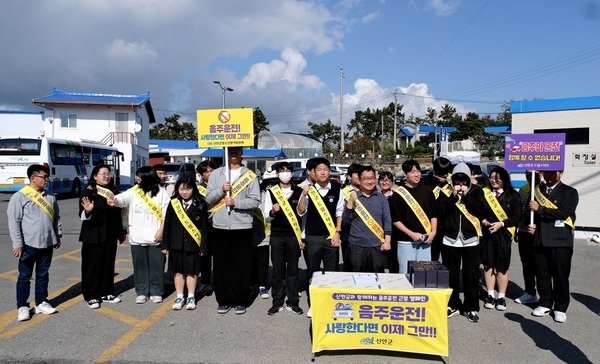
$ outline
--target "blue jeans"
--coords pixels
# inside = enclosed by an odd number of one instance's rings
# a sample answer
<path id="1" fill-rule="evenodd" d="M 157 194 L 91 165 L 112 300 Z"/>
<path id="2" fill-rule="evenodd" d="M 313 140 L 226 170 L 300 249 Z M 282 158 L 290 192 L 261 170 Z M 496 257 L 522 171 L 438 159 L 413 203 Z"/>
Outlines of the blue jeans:
<path id="1" fill-rule="evenodd" d="M 399 273 L 404 274 L 408 273 L 408 261 L 431 261 L 431 245 L 426 243 L 418 242 L 412 242 L 408 243 L 404 242 L 398 242 L 398 251 Z"/>
<path id="2" fill-rule="evenodd" d="M 53 251 L 53 247 L 38 249 L 24 244 L 21 254 L 26 254 L 28 257 L 23 260 L 19 260 L 18 267 L 19 274 L 16 286 L 17 307 L 29 307 L 28 301 L 30 293 L 32 275 L 35 265 L 35 302 L 36 306 L 47 300 L 48 293 L 49 271 L 52 259 Z"/>

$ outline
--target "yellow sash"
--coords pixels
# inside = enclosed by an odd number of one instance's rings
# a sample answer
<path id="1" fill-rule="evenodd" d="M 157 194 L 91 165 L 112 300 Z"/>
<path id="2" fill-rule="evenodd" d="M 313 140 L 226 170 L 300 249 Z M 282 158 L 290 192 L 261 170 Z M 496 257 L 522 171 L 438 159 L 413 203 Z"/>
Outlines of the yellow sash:
<path id="1" fill-rule="evenodd" d="M 163 215 L 161 207 L 155 201 L 151 199 L 143 189 L 137 185 L 132 188 L 132 192 L 137 196 L 156 218 L 160 220 L 163 218 Z"/>
<path id="2" fill-rule="evenodd" d="M 479 221 L 476 217 L 469 213 L 464 204 L 459 201 L 455 203 L 457 207 L 461 212 L 472 224 L 476 229 L 478 237 L 481 237 L 482 235 L 481 225 Z"/>
<path id="3" fill-rule="evenodd" d="M 25 186 L 19 191 L 27 197 L 45 212 L 54 224 L 55 211 L 54 213 L 53 205 L 39 192 L 35 190 L 29 186 Z"/>
<path id="4" fill-rule="evenodd" d="M 254 218 L 255 217 L 261 221 L 264 228 L 265 234 L 266 236 L 270 236 L 271 229 L 270 224 L 271 223 L 266 222 L 262 210 L 259 208 L 255 208 L 251 211 L 253 211 Z"/>
<path id="5" fill-rule="evenodd" d="M 332 239 L 336 232 L 336 227 L 330 214 L 321 196 L 314 186 L 311 186 L 308 191 L 308 194 L 311 200 L 314 204 L 329 233 L 328 239 Z"/>
<path id="6" fill-rule="evenodd" d="M 230 197 L 234 198 L 255 179 L 256 175 L 250 169 L 241 176 L 231 185 L 230 192 Z M 225 202 L 224 198 L 220 198 L 222 199 L 215 205 L 213 207 L 209 212 L 211 213 L 211 217 L 221 208 L 225 206 Z"/>
<path id="7" fill-rule="evenodd" d="M 301 229 L 299 224 L 298 219 L 289 202 L 279 185 L 273 185 L 270 189 L 277 202 L 280 206 L 283 212 L 294 231 L 296 237 L 299 245 L 302 246 L 301 233 Z"/>
<path id="8" fill-rule="evenodd" d="M 436 200 L 438 199 L 440 192 L 442 192 L 448 197 L 453 193 L 452 188 L 449 184 L 445 184 L 444 187 L 436 186 L 433 190 L 434 195 Z"/>
<path id="9" fill-rule="evenodd" d="M 350 184 L 342 189 L 342 191 L 344 195 L 346 200 L 348 200 L 351 192 L 354 190 L 352 186 Z"/>
<path id="10" fill-rule="evenodd" d="M 531 187 L 529 183 L 525 183 L 521 188 L 522 193 L 523 191 L 524 196 L 529 196 L 531 191 Z"/>
<path id="11" fill-rule="evenodd" d="M 399 194 L 405 201 L 411 209 L 425 229 L 426 232 L 429 233 L 432 231 L 431 223 L 423 209 L 410 193 L 405 187 L 398 187 L 392 190 Z"/>
<path id="12" fill-rule="evenodd" d="M 97 185 L 96 186 L 97 192 L 98 194 L 106 199 L 110 198 L 108 197 L 114 198 L 114 193 L 110 190 L 101 186 Z"/>
<path id="13" fill-rule="evenodd" d="M 177 198 L 171 199 L 171 204 L 179 220 L 184 227 L 192 237 L 196 243 L 200 248 L 201 242 L 202 236 L 200 231 L 195 225 L 189 217 L 185 211 L 181 203 Z"/>
<path id="14" fill-rule="evenodd" d="M 384 230 L 380 225 L 372 216 L 363 204 L 358 200 L 354 200 L 354 208 L 357 214 L 374 235 L 383 243 L 385 242 L 384 237 Z"/>
<path id="15" fill-rule="evenodd" d="M 506 213 L 502 207 L 494 194 L 489 187 L 483 188 L 485 197 L 488 204 L 494 213 L 497 219 L 501 222 L 509 218 Z M 516 227 L 508 227 L 507 229 L 511 235 L 511 240 L 513 239 L 516 231 Z"/>
<path id="16" fill-rule="evenodd" d="M 550 209 L 556 209 L 559 208 L 555 205 L 548 199 L 542 194 L 539 188 L 539 185 L 536 185 L 534 195 L 536 200 L 543 206 Z M 574 230 L 575 228 L 575 224 L 574 220 L 570 217 L 569 217 L 565 220 L 565 224 L 569 226 Z"/>
<path id="17" fill-rule="evenodd" d="M 201 185 L 197 185 L 197 188 L 199 192 L 202 196 L 206 197 L 206 193 L 207 191 L 205 186 Z"/>

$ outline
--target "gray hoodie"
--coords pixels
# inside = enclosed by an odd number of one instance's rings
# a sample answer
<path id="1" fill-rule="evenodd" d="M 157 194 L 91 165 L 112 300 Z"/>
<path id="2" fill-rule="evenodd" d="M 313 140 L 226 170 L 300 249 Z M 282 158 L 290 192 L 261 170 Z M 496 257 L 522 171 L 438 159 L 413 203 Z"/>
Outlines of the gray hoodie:
<path id="1" fill-rule="evenodd" d="M 258 208 L 261 202 L 261 197 L 258 179 L 255 179 L 251 182 L 234 198 L 235 206 L 229 213 L 227 207 L 220 208 L 212 217 L 214 228 L 225 230 L 232 230 L 251 229 L 253 221 L 253 209 Z M 225 195 L 222 189 L 224 182 L 228 180 L 228 175 L 226 167 L 220 167 L 213 171 L 210 176 L 207 186 L 207 191 L 206 200 L 209 205 L 209 208 L 213 208 Z M 249 170 L 242 166 L 240 177 Z M 232 186 L 236 181 L 231 181 Z"/>

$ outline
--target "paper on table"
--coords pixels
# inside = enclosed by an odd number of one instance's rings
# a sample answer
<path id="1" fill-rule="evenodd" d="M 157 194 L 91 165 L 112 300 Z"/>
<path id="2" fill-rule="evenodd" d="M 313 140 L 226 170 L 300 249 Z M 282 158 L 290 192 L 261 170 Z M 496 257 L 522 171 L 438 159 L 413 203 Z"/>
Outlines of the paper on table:
<path id="1" fill-rule="evenodd" d="M 354 274 L 352 275 L 353 281 L 355 286 L 377 286 L 380 284 L 378 278 L 376 274 Z"/>

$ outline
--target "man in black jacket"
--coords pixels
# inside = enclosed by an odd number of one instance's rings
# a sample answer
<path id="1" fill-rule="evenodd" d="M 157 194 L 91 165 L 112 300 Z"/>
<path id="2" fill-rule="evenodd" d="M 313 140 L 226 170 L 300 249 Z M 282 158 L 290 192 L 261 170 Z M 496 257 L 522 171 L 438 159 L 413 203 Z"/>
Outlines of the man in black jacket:
<path id="1" fill-rule="evenodd" d="M 570 300 L 569 280 L 574 242 L 574 234 L 575 212 L 579 199 L 577 190 L 561 182 L 563 171 L 543 171 L 542 175 L 545 182 L 539 184 L 535 191 L 535 200 L 530 202 L 529 206 L 534 212 L 534 224 L 529 227 L 529 232 L 534 234 L 534 254 L 536 269 L 537 286 L 540 297 L 538 307 L 532 311 L 532 315 L 540 317 L 547 315 L 553 310 L 555 322 L 565 323 L 566 319 L 566 313 Z"/>

